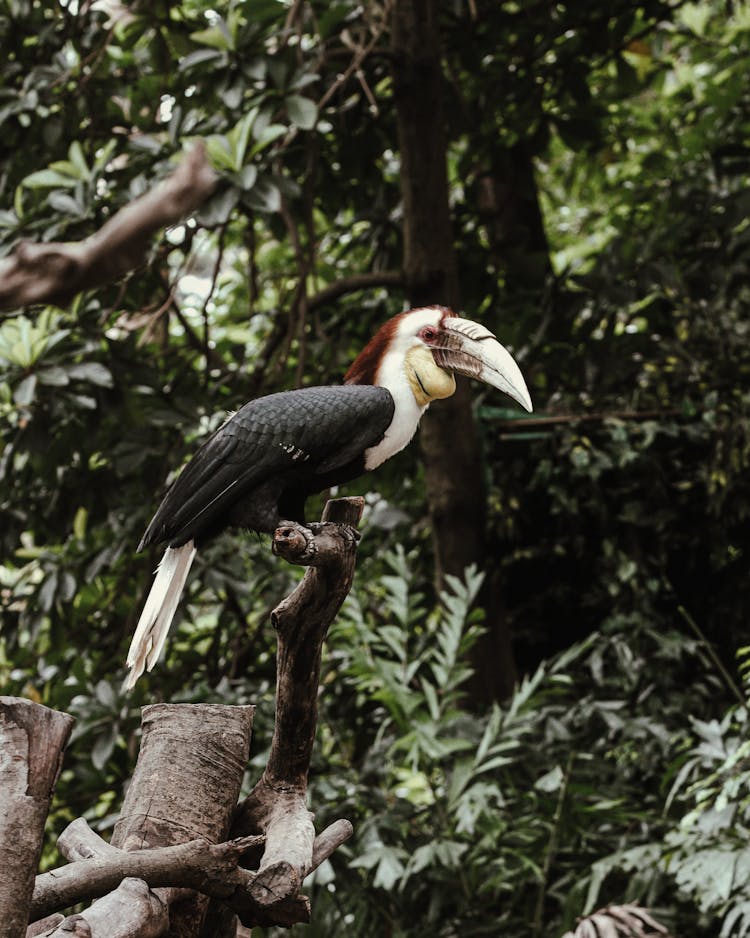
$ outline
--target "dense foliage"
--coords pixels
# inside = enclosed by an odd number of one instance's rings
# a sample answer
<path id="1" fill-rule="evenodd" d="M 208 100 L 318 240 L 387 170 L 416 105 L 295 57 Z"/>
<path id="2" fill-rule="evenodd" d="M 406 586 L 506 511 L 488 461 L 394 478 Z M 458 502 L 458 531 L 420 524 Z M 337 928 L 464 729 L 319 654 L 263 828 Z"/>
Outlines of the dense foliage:
<path id="1" fill-rule="evenodd" d="M 356 839 L 315 875 L 312 935 L 555 935 L 601 904 L 639 899 L 680 934 L 750 936 L 746 682 L 735 676 L 748 622 L 750 158 L 750 6 L 739 2 L 577 4 L 479 1 L 444 5 L 441 21 L 451 206 L 464 310 L 492 326 L 521 359 L 538 412 L 523 420 L 494 393 L 475 399 L 490 508 L 486 575 L 497 581 L 522 681 L 511 699 L 477 714 L 466 705 L 467 653 L 484 624 L 475 600 L 482 573 L 451 581 L 441 604 L 433 591 L 427 514 L 416 446 L 347 491 L 368 494 L 356 587 L 330 639 L 312 793 L 320 824 L 341 814 L 355 821 Z M 129 4 L 1 0 L 0 251 L 5 256 L 21 240 L 79 240 L 167 173 L 185 146 L 202 137 L 222 181 L 210 204 L 156 241 L 147 264 L 122 283 L 78 296 L 68 308 L 21 309 L 0 320 L 0 686 L 76 715 L 77 726 L 51 821 L 56 830 L 81 812 L 103 831 L 112 822 L 137 749 L 138 708 L 153 699 L 258 703 L 252 783 L 270 738 L 274 665 L 268 614 L 296 575 L 272 559 L 263 539 L 228 534 L 201 554 L 164 661 L 129 699 L 120 692 L 123 657 L 158 555 L 133 553 L 168 476 L 230 409 L 260 391 L 337 380 L 366 337 L 405 300 L 391 273 L 401 269 L 403 221 L 388 38 L 392 3 L 162 2 Z M 372 273 L 369 290 L 347 289 L 348 277 Z"/>

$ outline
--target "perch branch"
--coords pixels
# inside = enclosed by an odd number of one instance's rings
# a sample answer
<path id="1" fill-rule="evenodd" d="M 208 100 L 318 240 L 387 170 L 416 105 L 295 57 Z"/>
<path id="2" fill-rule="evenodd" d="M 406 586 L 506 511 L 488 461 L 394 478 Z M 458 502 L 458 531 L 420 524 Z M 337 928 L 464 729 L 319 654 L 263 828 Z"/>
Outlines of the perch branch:
<path id="1" fill-rule="evenodd" d="M 82 901 L 104 896 L 128 878 L 142 880 L 150 887 L 175 887 L 192 889 L 210 897 L 222 899 L 237 912 L 262 914 L 263 908 L 257 909 L 251 889 L 257 874 L 239 866 L 243 854 L 264 842 L 264 836 L 250 836 L 216 845 L 198 839 L 174 846 L 126 852 L 107 844 L 88 825 L 84 819 L 78 818 L 59 835 L 58 846 L 67 858 L 73 861 L 67 865 L 37 876 L 30 911 L 31 917 L 46 916 Z M 316 839 L 313 847 L 311 873 L 353 832 L 349 821 L 336 821 Z M 41 933 L 40 923 L 35 923 L 33 935 Z M 59 920 L 50 923 L 50 927 L 59 924 Z"/>
<path id="2" fill-rule="evenodd" d="M 276 719 L 270 755 L 264 773 L 250 795 L 239 805 L 232 831 L 234 836 L 260 832 L 266 835 L 265 849 L 250 893 L 258 904 L 267 910 L 268 920 L 283 924 L 308 920 L 300 916 L 307 898 L 297 895 L 303 879 L 322 859 L 316 858 L 316 844 L 323 859 L 351 834 L 350 822 L 340 821 L 323 833 L 324 840 L 315 841 L 312 815 L 306 805 L 307 778 L 317 724 L 317 700 L 322 647 L 327 631 L 350 589 L 353 578 L 359 534 L 356 530 L 365 503 L 360 497 L 328 501 L 323 516 L 323 523 L 306 526 L 284 521 L 275 531 L 272 550 L 289 561 L 309 567 L 295 590 L 277 606 L 271 616 L 278 638 L 277 666 Z M 243 923 L 263 923 L 257 917 Z"/>
<path id="3" fill-rule="evenodd" d="M 202 146 L 197 144 L 186 156 L 170 176 L 160 184 L 119 211 L 88 239 L 73 243 L 21 243 L 10 257 L 0 261 L 0 309 L 13 309 L 30 304 L 47 302 L 64 303 L 81 290 L 115 281 L 141 263 L 154 233 L 162 227 L 173 224 L 200 206 L 215 188 L 216 178 Z"/>

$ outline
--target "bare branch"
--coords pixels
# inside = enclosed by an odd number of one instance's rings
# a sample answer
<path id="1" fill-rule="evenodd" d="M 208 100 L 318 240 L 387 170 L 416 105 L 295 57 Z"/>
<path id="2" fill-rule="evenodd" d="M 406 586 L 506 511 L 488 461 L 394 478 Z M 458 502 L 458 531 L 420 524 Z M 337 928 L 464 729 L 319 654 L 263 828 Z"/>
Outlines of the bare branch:
<path id="1" fill-rule="evenodd" d="M 141 263 L 153 234 L 162 227 L 175 223 L 201 205 L 214 189 L 217 180 L 202 146 L 198 145 L 188 153 L 172 174 L 162 183 L 122 209 L 86 241 L 71 243 L 21 243 L 10 257 L 0 261 L 0 309 L 12 309 L 34 303 L 51 302 L 64 303 L 81 290 L 115 281 Z"/>
<path id="2" fill-rule="evenodd" d="M 168 847 L 133 851 L 122 851 L 111 847 L 104 855 L 81 860 L 37 876 L 30 912 L 32 918 L 43 917 L 87 899 L 100 897 L 117 888 L 123 879 L 131 877 L 143 880 L 152 888 L 169 886 L 195 889 L 206 895 L 227 899 L 237 890 L 246 892 L 254 879 L 254 874 L 238 866 L 242 853 L 264 841 L 262 835 L 236 839 L 216 846 L 200 839 Z"/>
<path id="3" fill-rule="evenodd" d="M 313 819 L 306 805 L 307 777 L 317 724 L 317 700 L 322 646 L 328 629 L 350 589 L 354 572 L 358 534 L 356 530 L 363 508 L 363 498 L 347 498 L 327 502 L 322 523 L 306 527 L 289 521 L 281 524 L 274 533 L 273 551 L 291 562 L 308 566 L 305 576 L 293 593 L 278 605 L 271 616 L 278 635 L 276 711 L 274 734 L 266 770 L 250 795 L 239 805 L 233 829 L 234 836 L 262 831 L 266 836 L 266 846 L 251 893 L 255 901 L 266 908 L 268 921 L 284 924 L 308 920 L 309 911 L 306 898 L 298 895 L 303 878 L 351 834 L 351 825 L 343 820 L 327 830 L 315 846 Z"/>
<path id="4" fill-rule="evenodd" d="M 69 858 L 99 857 L 107 861 L 120 854 L 116 847 L 127 851 L 166 847 L 198 838 L 220 843 L 227 839 L 231 816 L 238 797 L 248 753 L 254 708 L 213 705 L 159 704 L 144 708 L 142 720 L 143 732 L 138 762 L 113 835 L 113 845 L 106 845 L 79 820 L 66 833 L 61 847 Z M 197 935 L 208 898 L 196 892 L 168 886 L 152 889 L 141 879 L 127 878 L 73 921 L 66 919 L 52 935 L 69 937 L 74 928 L 92 938 L 150 938 L 163 934 L 168 925 L 183 937 Z M 245 889 L 236 894 L 244 909 L 253 904 Z"/>
<path id="5" fill-rule="evenodd" d="M 683 413 L 679 409 L 670 408 L 661 410 L 646 410 L 642 411 L 628 410 L 572 414 L 562 414 L 526 417 L 525 415 L 504 420 L 497 421 L 495 425 L 502 427 L 506 432 L 505 436 L 512 437 L 514 432 L 523 433 L 530 430 L 569 424 L 588 422 L 603 422 L 607 420 L 621 420 L 644 421 L 678 417 Z"/>
<path id="6" fill-rule="evenodd" d="M 339 819 L 324 829 L 314 841 L 311 866 L 308 872 L 315 870 L 340 846 L 352 836 L 354 830 L 351 822 L 345 819 Z"/>
<path id="7" fill-rule="evenodd" d="M 360 290 L 371 289 L 377 287 L 403 287 L 405 283 L 405 278 L 402 271 L 394 270 L 364 272 L 336 281 L 308 298 L 307 305 L 310 311 L 334 301 L 340 297 Z"/>

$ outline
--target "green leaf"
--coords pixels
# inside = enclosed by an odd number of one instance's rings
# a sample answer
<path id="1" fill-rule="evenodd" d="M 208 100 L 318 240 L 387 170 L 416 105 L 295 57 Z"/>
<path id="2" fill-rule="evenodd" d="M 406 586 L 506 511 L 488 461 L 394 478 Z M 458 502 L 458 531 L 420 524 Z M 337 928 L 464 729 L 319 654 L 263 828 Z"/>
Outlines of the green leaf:
<path id="1" fill-rule="evenodd" d="M 235 47 L 235 40 L 226 23 L 220 16 L 215 24 L 205 29 L 196 31 L 190 34 L 190 38 L 195 42 L 221 51 L 234 51 Z"/>
<path id="2" fill-rule="evenodd" d="M 546 793 L 552 793 L 558 791 L 563 784 L 564 774 L 560 766 L 556 765 L 555 767 L 537 779 L 534 784 L 534 788 L 539 791 Z"/>
<path id="3" fill-rule="evenodd" d="M 85 536 L 86 532 L 88 516 L 88 512 L 86 508 L 80 505 L 74 517 L 73 528 L 74 536 L 79 540 L 83 540 Z"/>
<path id="4" fill-rule="evenodd" d="M 91 761 L 95 768 L 99 771 L 103 770 L 114 749 L 117 736 L 117 728 L 113 725 L 98 736 L 91 750 Z"/>
<path id="5" fill-rule="evenodd" d="M 250 158 L 256 155 L 280 137 L 287 133 L 287 127 L 279 124 L 268 124 L 261 132 L 257 134 L 257 141 L 253 146 L 250 152 Z"/>
<path id="6" fill-rule="evenodd" d="M 13 398 L 16 404 L 20 406 L 27 406 L 31 404 L 35 396 L 37 384 L 37 374 L 29 374 L 19 384 L 14 391 Z"/>
<path id="7" fill-rule="evenodd" d="M 233 168 L 238 173 L 245 161 L 245 157 L 252 128 L 258 113 L 258 108 L 254 107 L 243 116 L 227 135 L 231 147 L 233 159 Z"/>
<path id="8" fill-rule="evenodd" d="M 34 172 L 27 176 L 22 180 L 21 185 L 29 189 L 42 188 L 75 187 L 77 181 L 75 177 L 60 172 L 52 169 L 45 169 Z"/>
<path id="9" fill-rule="evenodd" d="M 287 96 L 286 101 L 287 112 L 292 123 L 296 126 L 303 130 L 309 130 L 313 129 L 317 121 L 317 106 L 311 99 L 295 94 Z"/>
<path id="10" fill-rule="evenodd" d="M 236 171 L 233 149 L 227 137 L 222 135 L 211 135 L 205 140 L 206 152 L 214 167 L 218 170 Z"/>
<path id="11" fill-rule="evenodd" d="M 74 140 L 70 145 L 68 153 L 69 158 L 76 172 L 77 177 L 82 180 L 87 182 L 91 177 L 91 171 L 88 165 L 79 140 Z"/>
<path id="12" fill-rule="evenodd" d="M 97 362 L 86 362 L 67 367 L 67 372 L 70 377 L 76 380 L 86 381 L 101 387 L 112 387 L 114 382 L 110 370 L 102 364 Z"/>
<path id="13" fill-rule="evenodd" d="M 223 58 L 223 52 L 213 49 L 197 49 L 180 58 L 178 65 L 178 70 L 183 71 L 187 71 L 196 66 L 211 61 L 216 61 Z"/>
<path id="14" fill-rule="evenodd" d="M 278 187 L 272 182 L 266 178 L 261 177 L 257 181 L 252 189 L 243 195 L 242 200 L 249 208 L 264 212 L 278 212 L 281 206 L 281 193 Z"/>

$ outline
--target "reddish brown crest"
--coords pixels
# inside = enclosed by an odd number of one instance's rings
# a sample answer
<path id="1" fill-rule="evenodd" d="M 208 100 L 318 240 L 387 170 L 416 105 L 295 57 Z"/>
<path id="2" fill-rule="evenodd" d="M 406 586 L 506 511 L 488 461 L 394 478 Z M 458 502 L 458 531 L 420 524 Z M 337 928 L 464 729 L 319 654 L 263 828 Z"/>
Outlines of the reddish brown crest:
<path id="1" fill-rule="evenodd" d="M 409 313 L 405 312 L 396 315 L 384 323 L 350 366 L 344 378 L 344 384 L 374 385 L 378 367 L 401 321 Z"/>
<path id="2" fill-rule="evenodd" d="M 401 321 L 416 310 L 409 310 L 393 317 L 383 324 L 349 368 L 344 378 L 344 384 L 375 384 L 378 367 L 387 351 L 388 347 L 399 327 Z M 440 306 L 426 308 L 438 309 L 442 311 L 441 321 L 447 317 L 456 315 L 448 308 Z"/>

